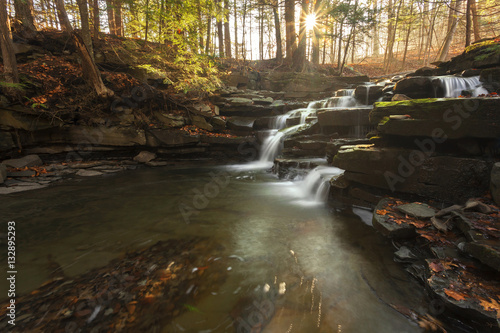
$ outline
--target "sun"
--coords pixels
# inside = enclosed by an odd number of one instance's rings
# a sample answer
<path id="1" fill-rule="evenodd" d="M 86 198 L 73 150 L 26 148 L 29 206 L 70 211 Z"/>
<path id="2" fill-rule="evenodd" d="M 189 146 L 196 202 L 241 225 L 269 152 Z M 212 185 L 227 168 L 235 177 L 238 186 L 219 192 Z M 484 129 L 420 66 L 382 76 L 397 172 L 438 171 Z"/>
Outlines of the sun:
<path id="1" fill-rule="evenodd" d="M 313 13 L 308 15 L 307 14 L 306 21 L 306 28 L 308 31 L 313 30 L 316 25 L 316 17 L 315 13 Z"/>

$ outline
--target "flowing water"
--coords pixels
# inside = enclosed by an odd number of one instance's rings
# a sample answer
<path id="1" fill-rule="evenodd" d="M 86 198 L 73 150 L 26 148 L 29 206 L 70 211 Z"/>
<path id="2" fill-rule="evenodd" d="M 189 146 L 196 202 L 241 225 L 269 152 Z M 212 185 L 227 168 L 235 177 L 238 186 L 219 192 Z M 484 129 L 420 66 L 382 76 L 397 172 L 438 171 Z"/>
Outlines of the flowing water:
<path id="1" fill-rule="evenodd" d="M 324 176 L 339 173 L 333 168 L 319 168 L 301 183 L 280 182 L 272 175 L 263 171 L 224 167 L 198 168 L 165 168 L 130 171 L 111 176 L 69 182 L 36 191 L 2 197 L 2 221 L 17 221 L 17 244 L 18 293 L 28 293 L 50 278 L 47 263 L 48 256 L 61 265 L 66 276 L 70 278 L 106 264 L 126 251 L 149 246 L 160 240 L 202 236 L 219 243 L 218 252 L 228 263 L 223 272 L 229 277 L 221 283 L 203 286 L 211 291 L 194 304 L 199 311 L 185 311 L 164 327 L 161 332 L 248 332 L 254 316 L 259 317 L 263 309 L 256 307 L 253 312 L 235 310 L 242 300 L 249 299 L 251 304 L 262 304 L 256 302 L 265 298 L 270 319 L 262 332 L 419 332 L 420 328 L 392 309 L 390 305 L 414 308 L 421 304 L 423 297 L 398 264 L 394 263 L 392 246 L 354 213 L 340 213 L 323 206 L 306 206 L 297 199 L 310 196 L 318 180 Z M 227 180 L 199 211 L 186 220 L 178 207 L 182 204 L 193 205 L 193 198 L 212 181 L 213 173 L 220 174 Z M 6 258 L 2 258 L 2 267 L 6 267 Z M 211 256 L 209 248 L 205 256 Z"/>
<path id="2" fill-rule="evenodd" d="M 445 76 L 441 76 L 437 78 L 439 85 L 444 91 L 444 98 L 455 98 L 463 95 L 463 91 L 469 91 L 472 93 L 472 97 L 476 97 L 483 94 L 488 94 L 488 91 L 484 88 L 483 88 L 478 76 L 468 77 Z"/>

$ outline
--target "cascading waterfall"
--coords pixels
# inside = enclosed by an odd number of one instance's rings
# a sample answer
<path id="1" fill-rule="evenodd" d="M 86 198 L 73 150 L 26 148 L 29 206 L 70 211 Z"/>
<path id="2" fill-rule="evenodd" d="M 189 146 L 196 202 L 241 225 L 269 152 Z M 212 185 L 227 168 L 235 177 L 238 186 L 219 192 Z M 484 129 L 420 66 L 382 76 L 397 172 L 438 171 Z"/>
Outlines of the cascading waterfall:
<path id="1" fill-rule="evenodd" d="M 444 91 L 444 98 L 455 98 L 460 96 L 464 90 L 472 92 L 472 96 L 475 97 L 482 94 L 488 94 L 488 91 L 484 88 L 483 88 L 478 76 L 469 77 L 465 78 L 464 77 L 448 76 L 441 76 L 436 79 L 440 86 Z"/>
<path id="2" fill-rule="evenodd" d="M 298 185 L 301 196 L 306 199 L 317 202 L 324 202 L 327 198 L 330 187 L 330 181 L 333 176 L 339 175 L 344 171 L 338 168 L 332 167 L 318 166 L 309 173 Z"/>
<path id="3" fill-rule="evenodd" d="M 302 125 L 296 125 L 291 127 L 283 129 L 277 132 L 273 135 L 269 136 L 264 140 L 260 154 L 259 162 L 273 162 L 275 157 L 277 156 L 282 148 L 282 144 L 281 139 L 287 134 Z"/>

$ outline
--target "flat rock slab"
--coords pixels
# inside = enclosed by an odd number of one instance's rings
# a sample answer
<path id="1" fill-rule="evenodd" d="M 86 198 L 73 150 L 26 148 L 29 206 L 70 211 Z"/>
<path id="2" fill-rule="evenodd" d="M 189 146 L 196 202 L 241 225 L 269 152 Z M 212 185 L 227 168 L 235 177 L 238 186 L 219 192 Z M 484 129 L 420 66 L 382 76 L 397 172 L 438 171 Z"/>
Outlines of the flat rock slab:
<path id="1" fill-rule="evenodd" d="M 21 168 L 35 166 L 39 166 L 43 164 L 43 163 L 39 156 L 37 155 L 28 155 L 22 158 L 5 160 L 1 163 L 9 167 L 16 168 Z"/>
<path id="2" fill-rule="evenodd" d="M 379 202 L 374 211 L 372 221 L 374 228 L 385 236 L 390 238 L 397 239 L 415 237 L 415 226 L 407 223 L 398 223 L 394 216 L 388 213 L 387 209 L 392 205 L 399 202 L 397 200 L 390 198 L 384 198 Z"/>
<path id="3" fill-rule="evenodd" d="M 36 172 L 32 170 L 23 170 L 21 171 L 13 171 L 7 172 L 7 176 L 10 177 L 34 177 L 36 174 Z"/>
<path id="4" fill-rule="evenodd" d="M 472 262 L 463 262 L 456 259 L 428 259 L 427 263 L 430 276 L 426 281 L 431 290 L 442 298 L 446 302 L 455 306 L 467 312 L 472 316 L 477 316 L 496 321 L 500 316 L 500 281 L 495 275 L 480 269 Z"/>
<path id="5" fill-rule="evenodd" d="M 89 177 L 94 176 L 98 176 L 103 175 L 103 173 L 99 171 L 94 170 L 80 169 L 82 170 L 77 170 L 79 171 L 75 174 L 78 176 Z"/>
<path id="6" fill-rule="evenodd" d="M 417 218 L 428 219 L 432 217 L 436 214 L 436 212 L 433 208 L 426 204 L 420 203 L 409 203 L 411 204 L 406 204 L 397 206 L 396 208 L 401 212 Z"/>
<path id="7" fill-rule="evenodd" d="M 0 187 L 0 195 L 4 195 L 14 193 L 25 191 L 32 190 L 40 189 L 45 187 L 48 186 L 44 184 L 44 185 L 37 183 L 17 183 L 7 187 Z"/>

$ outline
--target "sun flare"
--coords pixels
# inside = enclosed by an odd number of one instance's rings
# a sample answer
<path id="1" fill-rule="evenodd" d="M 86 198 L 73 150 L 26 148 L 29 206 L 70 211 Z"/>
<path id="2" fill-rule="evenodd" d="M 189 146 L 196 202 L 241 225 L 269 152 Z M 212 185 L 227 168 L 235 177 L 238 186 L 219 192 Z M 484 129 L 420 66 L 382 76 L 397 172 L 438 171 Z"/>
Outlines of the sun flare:
<path id="1" fill-rule="evenodd" d="M 307 15 L 306 20 L 306 28 L 308 31 L 313 30 L 316 25 L 316 16 L 313 12 L 312 14 Z"/>

